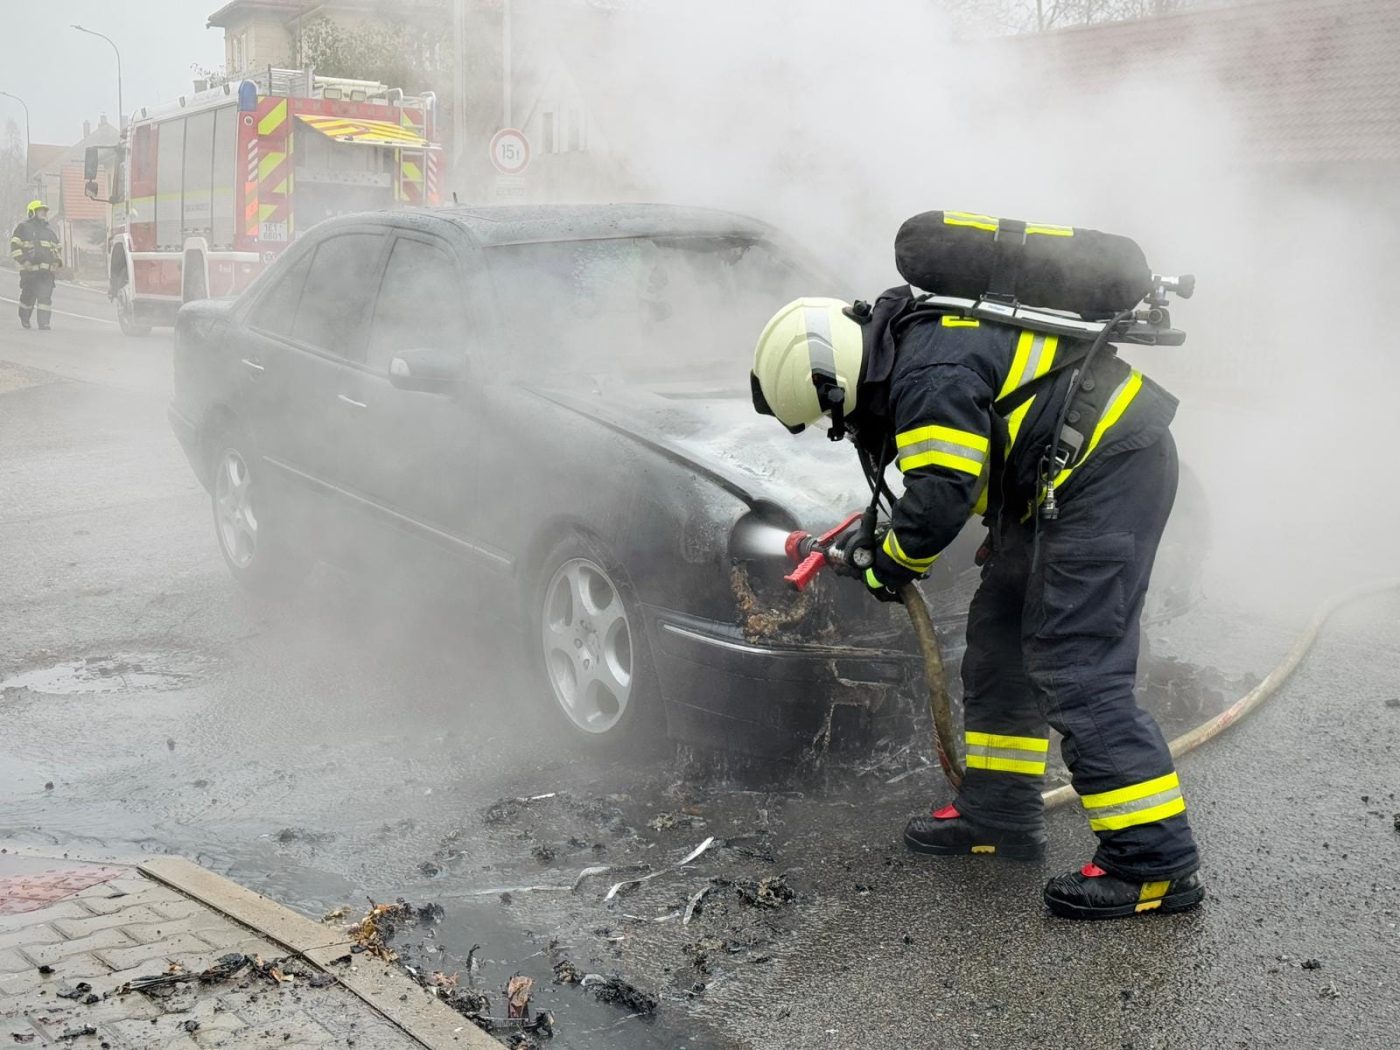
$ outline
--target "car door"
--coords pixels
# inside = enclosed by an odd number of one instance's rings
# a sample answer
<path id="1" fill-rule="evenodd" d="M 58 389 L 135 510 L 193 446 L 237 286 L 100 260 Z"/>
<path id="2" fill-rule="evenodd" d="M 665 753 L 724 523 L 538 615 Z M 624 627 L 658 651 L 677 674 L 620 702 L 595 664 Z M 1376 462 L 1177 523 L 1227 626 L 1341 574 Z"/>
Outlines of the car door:
<path id="1" fill-rule="evenodd" d="M 333 497 L 346 486 L 348 465 L 343 446 L 348 419 L 364 407 L 353 395 L 352 377 L 363 362 L 366 345 L 365 327 L 381 271 L 386 240 L 384 227 L 349 227 L 332 230 L 309 244 L 284 278 L 253 305 L 247 319 L 246 355 L 241 362 L 259 393 L 257 414 L 259 438 L 265 460 L 294 483 Z"/>
<path id="2" fill-rule="evenodd" d="M 483 536 L 481 508 L 477 493 L 480 473 L 479 415 L 473 410 L 479 377 L 473 376 L 469 350 L 474 330 L 468 272 L 450 243 L 427 232 L 400 230 L 394 233 L 369 327 L 366 366 L 360 373 L 357 398 L 367 406 L 358 416 L 346 445 L 356 458 L 364 494 L 377 505 L 382 521 L 486 567 L 502 568 L 509 563 L 490 537 Z M 465 382 L 456 389 L 429 391 L 401 389 L 389 382 L 390 363 L 397 354 L 414 350 L 446 351 L 463 364 Z"/>

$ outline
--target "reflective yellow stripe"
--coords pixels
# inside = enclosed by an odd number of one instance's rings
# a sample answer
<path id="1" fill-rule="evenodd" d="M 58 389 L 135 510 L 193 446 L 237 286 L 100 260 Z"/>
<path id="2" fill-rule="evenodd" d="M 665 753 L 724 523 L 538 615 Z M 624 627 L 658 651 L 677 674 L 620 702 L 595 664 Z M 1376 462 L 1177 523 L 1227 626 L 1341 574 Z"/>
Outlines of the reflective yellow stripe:
<path id="1" fill-rule="evenodd" d="M 883 582 L 878 579 L 874 572 L 873 568 L 868 568 L 865 573 L 865 580 L 868 586 L 872 589 L 880 589 L 884 587 Z"/>
<path id="2" fill-rule="evenodd" d="M 974 503 L 971 516 L 976 517 L 987 513 L 989 501 L 989 481 L 986 471 L 980 477 L 977 497 Z"/>
<path id="3" fill-rule="evenodd" d="M 944 223 L 948 225 L 970 227 L 990 232 L 999 232 L 999 220 L 994 217 L 976 213 L 954 212 L 944 212 Z M 1073 228 L 1059 225 L 1043 223 L 1026 223 L 1025 228 L 1026 235 L 1041 235 L 1067 237 L 1073 236 Z"/>
<path id="4" fill-rule="evenodd" d="M 926 425 L 896 435 L 896 444 L 901 453 L 898 458 L 899 469 L 905 473 L 918 468 L 932 465 L 941 466 L 978 476 L 982 473 L 990 446 L 989 439 L 976 433 L 938 425 Z"/>
<path id="5" fill-rule="evenodd" d="M 265 136 L 280 128 L 287 118 L 287 101 L 283 98 L 259 121 L 257 131 L 260 136 Z"/>
<path id="6" fill-rule="evenodd" d="M 905 553 L 896 537 L 893 528 L 886 535 L 882 548 L 887 555 L 898 564 L 914 572 L 922 573 L 928 570 L 937 559 L 937 555 L 926 558 L 914 558 Z"/>
<path id="7" fill-rule="evenodd" d="M 939 425 L 927 425 L 897 434 L 896 443 L 898 448 L 904 448 L 912 444 L 929 440 L 939 440 L 962 445 L 980 452 L 987 452 L 990 447 L 989 439 L 976 433 Z"/>
<path id="8" fill-rule="evenodd" d="M 945 452 L 935 450 L 921 453 L 901 459 L 899 463 L 900 470 L 904 473 L 927 466 L 940 466 L 960 471 L 976 477 L 981 474 L 984 464 L 983 460 L 974 460 Z"/>
<path id="9" fill-rule="evenodd" d="M 1095 809 L 1119 805 L 1141 799 L 1179 786 L 1179 776 L 1174 770 L 1172 773 L 1147 781 L 1106 792 L 1082 796 L 1081 801 L 1085 809 Z"/>
<path id="10" fill-rule="evenodd" d="M 966 756 L 966 767 L 970 769 L 982 769 L 990 771 L 1007 772 L 1033 776 L 1044 775 L 1047 763 L 1025 760 L 1009 759 L 995 756 L 970 754 Z"/>
<path id="11" fill-rule="evenodd" d="M 977 732 L 973 731 L 965 731 L 965 743 L 987 746 L 1031 751 L 1048 752 L 1049 738 L 1035 738 Z"/>
<path id="12" fill-rule="evenodd" d="M 268 150 L 259 160 L 258 175 L 259 180 L 264 180 L 285 160 L 287 155 L 285 152 Z"/>
<path id="13" fill-rule="evenodd" d="M 1097 425 L 1089 442 L 1075 464 L 1067 467 L 1057 476 L 1054 483 L 1057 488 L 1065 484 L 1074 469 L 1088 459 L 1097 447 L 1106 432 L 1118 421 L 1141 390 L 1143 379 L 1141 374 L 1134 369 L 1112 395 Z"/>
<path id="14" fill-rule="evenodd" d="M 998 220 L 994 217 L 975 213 L 955 212 L 945 212 L 943 222 L 948 225 L 977 228 L 989 232 L 996 232 L 998 228 Z"/>
<path id="15" fill-rule="evenodd" d="M 1045 375 L 1053 366 L 1058 348 L 1058 337 L 1023 331 L 1018 338 L 1010 370 L 997 398 L 1005 397 L 1026 384 Z M 1034 396 L 1007 415 L 1008 447 L 1014 446 L 1021 427 L 1035 401 Z"/>
<path id="16" fill-rule="evenodd" d="M 943 327 L 980 327 L 980 321 L 976 319 L 945 315 L 940 318 L 940 322 Z"/>
<path id="17" fill-rule="evenodd" d="M 1025 232 L 1029 235 L 1035 234 L 1052 236 L 1071 237 L 1074 233 L 1073 228 L 1058 225 L 1037 223 L 1039 224 L 1028 224 Z"/>
<path id="18" fill-rule="evenodd" d="M 1173 772 L 1158 778 L 1106 792 L 1083 796 L 1081 801 L 1090 819 L 1091 829 L 1095 831 L 1111 831 L 1167 819 L 1185 811 L 1186 803 L 1181 794 L 1178 774 Z"/>
<path id="19" fill-rule="evenodd" d="M 1090 828 L 1095 831 L 1111 831 L 1167 819 L 1184 812 L 1186 808 L 1185 798 L 1178 796 L 1169 801 L 1147 809 L 1125 813 L 1114 816 L 1090 819 Z"/>
<path id="20" fill-rule="evenodd" d="M 1049 738 L 1036 738 L 971 731 L 965 731 L 966 765 L 971 768 L 1038 776 L 1045 772 L 1049 742 Z"/>

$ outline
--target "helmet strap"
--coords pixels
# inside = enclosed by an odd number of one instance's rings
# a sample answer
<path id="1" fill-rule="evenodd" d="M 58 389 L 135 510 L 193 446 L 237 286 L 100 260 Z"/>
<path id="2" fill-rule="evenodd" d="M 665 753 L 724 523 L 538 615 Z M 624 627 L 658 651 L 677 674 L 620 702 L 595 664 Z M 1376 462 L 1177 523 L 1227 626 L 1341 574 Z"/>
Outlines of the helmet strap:
<path id="1" fill-rule="evenodd" d="M 838 442 L 844 439 L 847 430 L 844 410 L 845 392 L 833 374 L 813 370 L 812 379 L 817 392 L 818 403 L 822 410 L 830 415 L 831 424 L 827 434 L 830 441 Z"/>

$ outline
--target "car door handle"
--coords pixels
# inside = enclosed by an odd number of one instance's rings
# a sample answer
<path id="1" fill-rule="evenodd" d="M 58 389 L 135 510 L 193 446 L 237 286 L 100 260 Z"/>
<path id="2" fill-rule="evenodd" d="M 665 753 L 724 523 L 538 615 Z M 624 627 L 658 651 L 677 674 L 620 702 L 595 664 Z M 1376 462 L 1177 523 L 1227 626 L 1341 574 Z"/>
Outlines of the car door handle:
<path id="1" fill-rule="evenodd" d="M 255 360 L 247 358 L 243 358 L 240 363 L 254 373 L 254 376 L 262 374 L 266 371 L 265 367 Z"/>
<path id="2" fill-rule="evenodd" d="M 346 405 L 355 409 L 362 410 L 367 408 L 367 404 L 363 402 L 357 401 L 344 394 L 338 394 L 337 400 Z"/>

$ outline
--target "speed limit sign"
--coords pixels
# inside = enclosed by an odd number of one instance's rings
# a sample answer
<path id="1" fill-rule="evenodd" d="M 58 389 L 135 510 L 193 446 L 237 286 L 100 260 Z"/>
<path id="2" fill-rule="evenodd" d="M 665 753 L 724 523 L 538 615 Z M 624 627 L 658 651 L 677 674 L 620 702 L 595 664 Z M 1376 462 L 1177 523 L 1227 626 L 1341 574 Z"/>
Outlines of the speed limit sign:
<path id="1" fill-rule="evenodd" d="M 525 171 L 530 159 L 530 149 L 528 141 L 522 131 L 512 128 L 506 128 L 497 132 L 491 140 L 489 149 L 492 162 L 498 171 L 505 175 L 520 175 Z"/>

